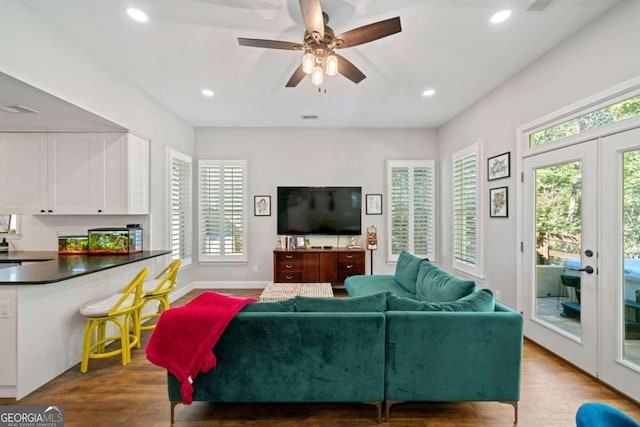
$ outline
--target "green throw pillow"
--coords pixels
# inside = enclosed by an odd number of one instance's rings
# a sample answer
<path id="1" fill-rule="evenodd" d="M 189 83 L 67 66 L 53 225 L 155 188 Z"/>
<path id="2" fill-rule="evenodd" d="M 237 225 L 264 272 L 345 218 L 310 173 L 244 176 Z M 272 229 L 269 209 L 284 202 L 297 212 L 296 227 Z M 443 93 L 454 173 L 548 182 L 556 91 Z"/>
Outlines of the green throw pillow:
<path id="1" fill-rule="evenodd" d="M 295 304 L 293 299 L 287 299 L 289 300 L 277 301 L 254 302 L 245 306 L 240 312 L 295 312 Z"/>
<path id="2" fill-rule="evenodd" d="M 405 251 L 402 251 L 397 261 L 395 275 L 394 277 L 397 282 L 407 290 L 412 293 L 416 294 L 416 282 L 418 275 L 418 273 L 424 260 L 413 255 Z"/>
<path id="3" fill-rule="evenodd" d="M 435 266 L 430 263 L 425 261 L 422 265 L 418 274 L 416 296 L 419 301 L 438 302 L 454 301 L 470 294 L 475 290 L 475 283 L 470 280 L 464 280 L 448 273 Z"/>
<path id="4" fill-rule="evenodd" d="M 456 301 L 444 302 L 433 302 L 419 301 L 408 298 L 400 297 L 393 294 L 389 295 L 388 302 L 388 311 L 438 311 L 461 312 L 493 312 L 495 309 L 495 303 L 491 289 L 481 289 L 470 294 Z"/>
<path id="5" fill-rule="evenodd" d="M 385 312 L 387 308 L 387 302 L 388 292 L 355 297 L 335 298 L 319 298 L 299 296 L 295 297 L 296 311 L 301 312 Z"/>

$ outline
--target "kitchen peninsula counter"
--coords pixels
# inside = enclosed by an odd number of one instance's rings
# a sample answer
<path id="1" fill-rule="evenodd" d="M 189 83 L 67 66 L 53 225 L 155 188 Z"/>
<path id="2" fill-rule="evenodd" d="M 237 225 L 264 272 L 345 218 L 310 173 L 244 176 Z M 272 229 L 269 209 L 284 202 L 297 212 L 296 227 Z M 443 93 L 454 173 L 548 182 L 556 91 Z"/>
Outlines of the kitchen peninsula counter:
<path id="1" fill-rule="evenodd" d="M 80 308 L 89 301 L 106 298 L 119 292 L 145 267 L 149 270 L 146 280 L 153 279 L 171 260 L 171 252 L 167 250 L 155 250 L 122 255 L 59 255 L 55 252 L 12 252 L 0 255 L 0 267 L 4 264 L 22 263 L 23 264 L 0 269 L 0 357 L 0 398 L 22 398 L 80 362 L 86 318 L 80 312 Z M 144 308 L 152 313 L 157 307 L 150 304 Z M 107 331 L 107 336 L 115 335 L 115 328 Z"/>
<path id="2" fill-rule="evenodd" d="M 59 255 L 55 252 L 19 251 L 0 254 L 0 263 L 29 263 L 28 265 L 24 265 L 0 269 L 0 285 L 40 285 L 54 283 L 105 270 L 169 254 L 169 250 L 157 250 L 155 251 L 145 251 L 128 254 L 116 255 Z"/>

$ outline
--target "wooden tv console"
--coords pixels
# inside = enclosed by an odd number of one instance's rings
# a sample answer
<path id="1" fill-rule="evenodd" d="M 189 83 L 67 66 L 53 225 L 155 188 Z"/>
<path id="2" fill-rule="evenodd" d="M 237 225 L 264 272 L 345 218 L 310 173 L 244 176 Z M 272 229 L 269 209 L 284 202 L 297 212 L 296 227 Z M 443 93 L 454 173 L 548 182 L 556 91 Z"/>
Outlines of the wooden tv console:
<path id="1" fill-rule="evenodd" d="M 365 253 L 364 249 L 332 248 L 330 249 L 295 249 L 291 250 L 275 249 L 273 255 L 274 268 L 273 281 L 277 283 L 318 283 L 327 282 L 335 286 L 343 286 L 346 277 L 365 274 Z"/>

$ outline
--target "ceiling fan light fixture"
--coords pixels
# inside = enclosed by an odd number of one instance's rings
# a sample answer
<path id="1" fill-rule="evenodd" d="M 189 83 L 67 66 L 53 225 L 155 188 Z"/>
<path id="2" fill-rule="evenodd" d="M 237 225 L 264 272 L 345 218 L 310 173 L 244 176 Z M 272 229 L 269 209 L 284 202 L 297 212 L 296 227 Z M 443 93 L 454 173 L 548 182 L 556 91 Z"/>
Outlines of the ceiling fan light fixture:
<path id="1" fill-rule="evenodd" d="M 330 76 L 334 76 L 338 74 L 338 60 L 337 56 L 332 53 L 330 55 L 326 57 L 325 65 L 326 69 L 326 74 Z"/>
<path id="2" fill-rule="evenodd" d="M 320 65 L 316 65 L 313 70 L 312 77 L 311 75 L 312 84 L 316 85 L 317 86 L 321 85 L 323 83 L 324 73 L 323 69 Z"/>
<path id="3" fill-rule="evenodd" d="M 309 74 L 310 74 L 314 71 L 315 59 L 314 55 L 310 52 L 308 52 L 303 55 L 302 64 L 303 69 L 304 73 Z"/>

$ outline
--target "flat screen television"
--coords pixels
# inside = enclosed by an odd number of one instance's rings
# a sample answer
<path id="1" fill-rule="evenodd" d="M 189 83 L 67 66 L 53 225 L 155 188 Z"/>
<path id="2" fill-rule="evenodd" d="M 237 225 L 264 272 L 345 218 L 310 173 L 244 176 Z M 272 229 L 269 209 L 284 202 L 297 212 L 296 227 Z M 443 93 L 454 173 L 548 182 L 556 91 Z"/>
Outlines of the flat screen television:
<path id="1" fill-rule="evenodd" d="M 361 235 L 361 212 L 362 200 L 361 187 L 277 187 L 277 235 Z"/>

